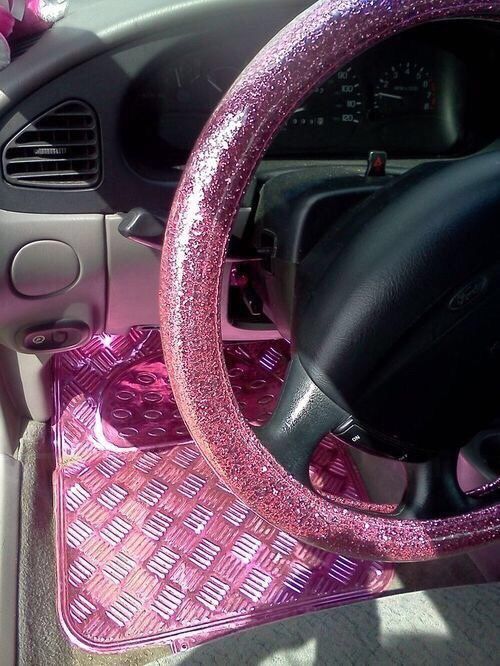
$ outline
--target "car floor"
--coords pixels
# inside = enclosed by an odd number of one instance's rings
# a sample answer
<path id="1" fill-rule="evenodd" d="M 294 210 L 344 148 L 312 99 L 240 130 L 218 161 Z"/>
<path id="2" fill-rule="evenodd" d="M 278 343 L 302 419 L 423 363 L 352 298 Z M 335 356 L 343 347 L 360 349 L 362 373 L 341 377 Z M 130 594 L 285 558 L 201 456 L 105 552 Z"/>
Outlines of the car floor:
<path id="1" fill-rule="evenodd" d="M 79 664 L 141 666 L 148 664 L 168 664 L 181 659 L 182 663 L 201 663 L 202 655 L 207 654 L 204 663 L 219 663 L 217 657 L 210 650 L 196 649 L 197 661 L 190 661 L 187 655 L 168 659 L 168 647 L 131 651 L 121 655 L 102 656 L 90 654 L 71 647 L 61 630 L 57 617 L 54 548 L 54 531 L 51 478 L 54 465 L 48 426 L 32 422 L 27 426 L 19 448 L 18 457 L 23 464 L 22 511 L 19 584 L 19 620 L 18 663 L 22 666 L 38 666 L 42 664 L 81 665 Z M 398 565 L 391 589 L 392 593 L 486 582 L 468 555 L 429 563 Z M 293 649 L 296 644 L 296 633 L 290 633 L 289 642 L 282 622 L 262 629 L 265 633 L 270 654 L 277 651 L 281 653 L 287 646 Z M 309 660 L 298 651 L 293 659 L 298 663 L 336 663 L 336 661 Z M 333 609 L 316 615 L 333 614 L 341 618 L 343 609 Z M 274 663 L 292 663 L 288 660 Z M 262 663 L 252 660 L 247 663 Z M 274 641 L 276 650 L 272 647 Z"/>

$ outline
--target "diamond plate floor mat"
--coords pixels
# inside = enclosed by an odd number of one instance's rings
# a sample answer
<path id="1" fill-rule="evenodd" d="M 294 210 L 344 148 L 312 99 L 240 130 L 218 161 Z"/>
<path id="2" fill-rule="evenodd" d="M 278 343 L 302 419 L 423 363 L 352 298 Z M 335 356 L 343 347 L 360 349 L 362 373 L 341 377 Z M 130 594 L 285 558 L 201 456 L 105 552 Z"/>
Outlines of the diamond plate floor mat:
<path id="1" fill-rule="evenodd" d="M 238 500 L 213 473 L 189 437 L 173 399 L 162 360 L 159 333 L 137 331 L 125 337 L 96 337 L 85 347 L 54 358 L 54 413 L 53 432 L 56 460 L 54 473 L 59 617 L 71 642 L 94 652 L 116 652 L 152 644 L 167 643 L 177 652 L 233 631 L 314 610 L 373 596 L 384 590 L 393 574 L 389 565 L 346 558 L 304 545 L 265 522 Z M 227 345 L 226 356 L 229 375 L 244 415 L 255 425 L 264 423 L 274 407 L 288 362 L 288 345 L 281 341 Z M 367 499 L 362 483 L 349 458 L 330 436 L 319 445 L 310 468 L 313 482 L 324 491 L 354 499 Z"/>

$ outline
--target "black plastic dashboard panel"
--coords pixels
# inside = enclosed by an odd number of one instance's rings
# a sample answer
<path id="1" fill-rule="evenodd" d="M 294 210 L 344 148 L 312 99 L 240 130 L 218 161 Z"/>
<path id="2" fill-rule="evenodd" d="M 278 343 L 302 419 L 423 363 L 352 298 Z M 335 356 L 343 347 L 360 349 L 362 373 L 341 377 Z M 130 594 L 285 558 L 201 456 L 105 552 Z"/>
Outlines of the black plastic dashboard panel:
<path id="1" fill-rule="evenodd" d="M 102 175 L 97 185 L 80 190 L 19 187 L 0 177 L 0 221 L 5 233 L 0 248 L 0 273 L 3 277 L 1 344 L 15 348 L 19 331 L 66 319 L 83 322 L 90 330 L 123 333 L 135 324 L 157 325 L 157 287 L 158 253 L 121 238 L 117 230 L 121 214 L 139 206 L 165 218 L 196 133 L 235 75 L 269 38 L 314 0 L 116 0 L 72 0 L 69 14 L 28 48 L 17 54 L 11 65 L 0 73 L 0 151 L 30 122 L 67 100 L 80 100 L 95 110 L 101 131 Z M 500 61 L 497 27 L 482 22 L 458 21 L 430 25 L 391 42 L 347 68 L 294 115 L 259 168 L 255 183 L 262 183 L 270 175 L 315 164 L 348 164 L 364 171 L 368 149 L 386 149 L 389 153 L 389 173 L 401 172 L 424 160 L 444 155 L 450 158 L 496 147 L 500 133 L 497 123 L 500 93 L 496 82 Z M 78 279 L 53 294 L 27 295 L 15 287 L 20 278 L 12 267 L 14 256 L 27 244 L 29 251 L 47 247 L 46 241 L 69 245 L 75 251 L 81 270 Z M 176 80 L 183 62 L 182 76 L 197 82 L 199 63 L 202 87 L 189 86 L 181 107 L 169 106 L 187 91 Z M 250 188 L 244 200 L 248 220 L 257 187 Z M 226 332 L 228 339 L 240 339 L 249 333 L 234 327 Z M 223 291 L 228 292 L 229 270 Z M 420 143 L 411 142 L 418 133 Z"/>
<path id="2" fill-rule="evenodd" d="M 363 158 L 373 149 L 386 150 L 391 158 L 427 158 L 464 156 L 484 147 L 497 136 L 496 117 L 500 99 L 497 89 L 492 83 L 500 61 L 497 32 L 493 27 L 469 21 L 453 21 L 427 25 L 389 40 L 350 64 L 321 85 L 310 97 L 302 102 L 283 128 L 268 152 L 268 158 L 326 159 Z M 162 55 L 141 72 L 129 89 L 122 111 L 122 137 L 127 158 L 137 171 L 148 177 L 162 179 L 169 169 L 184 164 L 198 134 L 222 95 L 253 55 L 263 36 L 262 31 L 235 32 L 230 35 L 211 34 Z"/>
<path id="3" fill-rule="evenodd" d="M 137 72 L 160 52 L 171 47 L 180 37 L 166 37 L 151 39 L 144 43 L 129 45 L 122 50 L 105 53 L 68 71 L 45 85 L 17 105 L 16 109 L 3 118 L 0 133 L 0 143 L 3 149 L 7 141 L 29 122 L 57 104 L 77 98 L 90 104 L 98 116 L 101 130 L 102 160 L 102 179 L 97 187 L 81 191 L 32 189 L 28 196 L 25 188 L 16 187 L 0 180 L 0 198 L 3 209 L 42 213 L 70 213 L 78 211 L 109 213 L 125 210 L 146 203 L 153 208 L 158 201 L 161 213 L 166 213 L 176 182 L 150 184 L 131 171 L 124 158 L 119 139 L 118 122 L 123 96 Z"/>
<path id="4" fill-rule="evenodd" d="M 116 27 L 111 21 L 107 32 L 102 18 L 100 32 L 91 38 L 83 31 L 74 31 L 75 44 L 82 42 L 81 59 L 89 58 L 75 67 L 73 56 L 66 58 L 67 68 L 49 58 L 46 65 L 56 78 L 41 76 L 34 92 L 16 104 L 12 103 L 27 84 L 15 89 L 8 69 L 0 74 L 0 85 L 13 96 L 10 104 L 0 97 L 0 109 L 4 109 L 0 134 L 2 148 L 25 124 L 57 104 L 76 97 L 90 104 L 99 117 L 102 135 L 103 176 L 97 188 L 78 191 L 33 190 L 26 197 L 26 190 L 0 180 L 0 199 L 5 210 L 45 213 L 73 213 L 81 211 L 109 214 L 141 206 L 162 217 L 167 214 L 185 160 L 199 128 L 233 76 L 274 33 L 310 2 L 283 2 L 266 8 L 266 22 L 262 21 L 262 1 L 243 2 L 219 0 L 188 3 L 169 2 L 146 0 L 140 4 L 151 8 L 143 12 L 134 25 L 125 20 Z M 370 149 L 386 149 L 393 163 L 444 156 L 451 157 L 470 154 L 494 144 L 499 135 L 498 126 L 499 91 L 494 82 L 500 61 L 497 29 L 489 23 L 459 21 L 434 24 L 400 38 L 400 45 L 389 41 L 374 58 L 369 57 L 354 64 L 341 84 L 359 86 L 361 96 L 341 95 L 339 114 L 354 114 L 359 122 L 318 122 L 331 105 L 340 104 L 334 85 L 305 105 L 277 139 L 268 157 L 282 165 L 294 163 L 300 166 L 319 160 L 363 160 Z M 218 70 L 208 98 L 201 89 L 201 112 L 177 114 L 175 124 L 163 107 L 173 103 L 168 89 L 177 75 L 178 63 L 193 58 L 202 60 L 202 75 Z M 12 73 L 18 72 L 23 62 L 30 63 L 45 42 L 66 43 L 70 29 L 64 21 L 12 64 Z M 435 108 L 420 114 L 411 112 L 426 103 L 424 88 L 411 89 L 418 76 L 437 90 Z M 90 1 L 86 12 L 106 7 L 109 21 L 112 6 L 117 17 L 122 9 L 132 15 L 132 3 Z M 388 79 L 394 66 L 400 78 L 401 91 Z M 83 0 L 75 0 L 75 9 L 83 7 Z M 361 111 L 347 105 L 361 102 Z M 374 109 L 377 93 L 380 104 Z M 419 134 L 418 146 L 412 137 Z M 214 50 L 214 43 L 225 46 Z M 404 109 L 394 111 L 394 104 Z"/>
<path id="5" fill-rule="evenodd" d="M 365 157 L 370 149 L 382 148 L 394 157 L 411 157 L 443 155 L 462 152 L 465 131 L 467 94 L 470 80 L 466 62 L 451 50 L 444 50 L 435 44 L 429 30 L 420 30 L 391 40 L 343 69 L 322 85 L 300 105 L 276 138 L 268 153 L 269 157 L 323 158 Z M 232 35 L 224 40 L 211 37 L 186 46 L 180 51 L 166 54 L 150 65 L 132 84 L 123 107 L 123 140 L 129 160 L 141 172 L 153 177 L 169 167 L 184 164 L 201 129 L 223 94 L 255 52 L 257 35 Z"/>
<path id="6" fill-rule="evenodd" d="M 35 44 L 33 48 L 19 56 L 0 76 L 0 87 L 5 96 L 0 95 L 1 128 L 0 143 L 1 149 L 26 124 L 57 104 L 77 98 L 90 104 L 99 117 L 102 136 L 103 177 L 97 188 L 78 191 L 32 190 L 26 197 L 26 189 L 13 186 L 0 179 L 0 199 L 2 207 L 7 210 L 43 213 L 73 213 L 77 211 L 112 213 L 142 206 L 161 216 L 166 215 L 180 175 L 178 171 L 170 172 L 160 181 L 154 182 L 137 174 L 130 166 L 122 150 L 119 121 L 127 91 L 140 72 L 161 55 L 200 39 L 206 34 L 216 30 L 231 34 L 236 16 L 245 30 L 258 30 L 263 0 L 194 0 L 190 3 L 164 0 L 141 0 L 140 7 L 130 0 L 89 0 L 88 7 L 83 5 L 86 0 L 76 0 L 72 5 L 73 11 Z M 271 8 L 266 4 L 266 34 L 269 38 L 311 2 L 300 0 L 290 0 Z M 96 35 L 72 24 L 79 11 L 88 23 L 91 10 L 96 13 Z M 41 71 L 36 55 L 46 59 L 46 71 Z M 33 70 L 39 73 L 38 79 L 32 79 Z M 18 86 L 15 80 L 16 76 L 23 79 Z M 101 10 L 106 19 L 97 16 Z M 59 48 L 59 59 L 53 52 Z M 72 34 L 73 42 L 67 42 Z"/>

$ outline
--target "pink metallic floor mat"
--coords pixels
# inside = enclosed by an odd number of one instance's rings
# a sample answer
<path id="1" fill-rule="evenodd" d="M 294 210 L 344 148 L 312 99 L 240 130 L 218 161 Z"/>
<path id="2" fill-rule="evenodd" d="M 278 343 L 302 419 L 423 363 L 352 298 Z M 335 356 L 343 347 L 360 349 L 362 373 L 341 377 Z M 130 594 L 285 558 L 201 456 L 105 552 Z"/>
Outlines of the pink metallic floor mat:
<path id="1" fill-rule="evenodd" d="M 246 507 L 219 481 L 191 441 L 174 403 L 162 359 L 160 341 L 157 332 L 134 332 L 126 337 L 95 337 L 85 348 L 57 356 L 54 362 L 55 412 L 53 428 L 56 458 L 55 489 L 59 616 L 69 638 L 75 645 L 97 652 L 121 651 L 151 644 L 168 643 L 175 652 L 239 629 L 376 595 L 387 586 L 393 571 L 389 565 L 349 559 L 306 546 L 269 525 Z M 243 412 L 253 425 L 265 422 L 274 407 L 288 362 L 288 347 L 283 341 L 226 346 L 227 369 Z M 326 437 L 316 451 L 310 472 L 314 484 L 323 491 L 353 499 L 367 499 L 362 484 L 353 464 L 333 437 Z"/>

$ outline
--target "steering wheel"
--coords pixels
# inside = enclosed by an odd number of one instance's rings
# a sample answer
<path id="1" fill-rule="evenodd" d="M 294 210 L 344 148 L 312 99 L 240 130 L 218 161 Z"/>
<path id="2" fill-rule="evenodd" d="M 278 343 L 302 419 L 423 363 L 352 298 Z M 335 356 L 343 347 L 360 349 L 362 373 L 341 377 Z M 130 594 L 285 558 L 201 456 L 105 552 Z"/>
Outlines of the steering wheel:
<path id="1" fill-rule="evenodd" d="M 499 201 L 500 161 L 497 155 L 465 161 L 404 177 L 386 200 L 364 210 L 345 233 L 332 265 L 328 263 L 307 305 L 293 343 L 294 354 L 277 409 L 269 425 L 256 432 L 244 421 L 231 388 L 224 362 L 220 325 L 221 277 L 231 228 L 244 192 L 259 161 L 283 122 L 315 87 L 360 54 L 390 36 L 431 20 L 465 17 L 491 18 L 500 14 L 500 2 L 476 0 L 320 0 L 290 23 L 258 54 L 232 86 L 205 127 L 191 155 L 171 209 L 162 257 L 160 296 L 161 332 L 165 359 L 174 395 L 189 431 L 213 469 L 242 501 L 273 525 L 310 545 L 352 556 L 392 561 L 416 561 L 457 553 L 500 537 L 499 481 L 465 495 L 458 486 L 455 467 L 460 443 L 430 436 L 431 445 L 426 445 L 425 428 L 419 428 L 419 414 L 407 411 L 414 430 L 406 434 L 404 420 L 389 412 L 398 355 L 394 350 L 407 341 L 408 326 L 419 313 L 418 341 L 427 329 L 428 316 L 446 332 L 460 330 L 452 341 L 467 363 L 473 356 L 457 340 L 469 342 L 476 333 L 462 327 L 465 315 L 446 323 L 456 304 L 483 302 L 490 283 L 496 287 L 498 257 L 488 250 L 500 246 L 494 210 Z M 308 485 L 307 466 L 316 444 L 328 431 L 342 431 L 354 425 L 371 428 L 374 453 L 414 462 L 402 508 L 381 507 L 317 495 Z M 383 390 L 371 393 L 386 396 L 385 410 L 359 393 L 375 371 Z M 420 359 L 427 348 L 412 337 L 413 361 Z M 483 333 L 488 327 L 483 310 L 477 310 L 477 326 Z M 435 379 L 444 396 L 456 380 Z M 444 293 L 450 306 L 435 313 L 436 304 Z M 420 407 L 425 405 L 426 387 L 420 387 Z M 390 431 L 392 416 L 402 428 Z M 408 377 L 419 370 L 415 361 Z M 368 261 L 366 247 L 375 248 Z M 391 368 L 383 364 L 390 354 Z M 444 356 L 434 353 L 432 363 Z M 476 258 L 488 255 L 480 265 Z"/>

